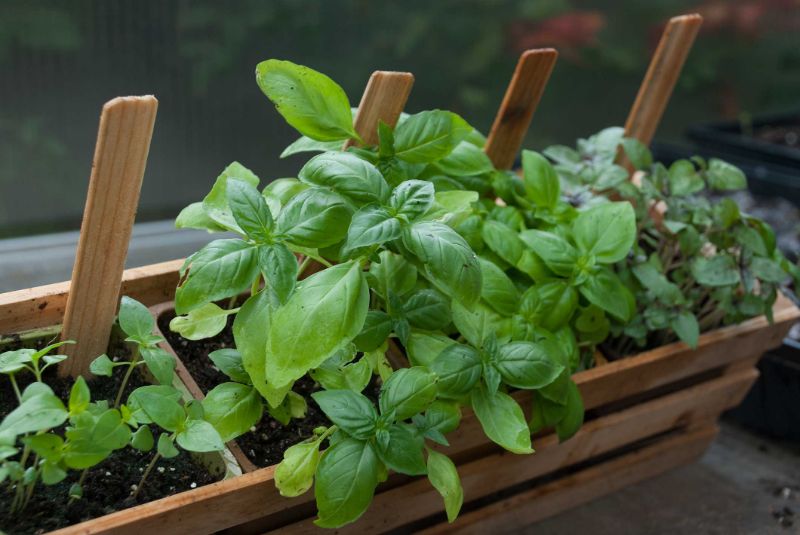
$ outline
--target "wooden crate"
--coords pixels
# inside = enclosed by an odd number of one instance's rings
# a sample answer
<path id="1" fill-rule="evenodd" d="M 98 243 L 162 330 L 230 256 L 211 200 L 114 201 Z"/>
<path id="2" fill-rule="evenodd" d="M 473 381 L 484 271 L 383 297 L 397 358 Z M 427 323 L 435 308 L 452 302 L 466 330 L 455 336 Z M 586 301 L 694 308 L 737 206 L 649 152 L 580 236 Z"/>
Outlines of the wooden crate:
<path id="1" fill-rule="evenodd" d="M 458 462 L 466 497 L 465 518 L 455 525 L 485 526 L 493 512 L 517 510 L 534 497 L 542 501 L 534 513 L 519 514 L 520 522 L 529 522 L 618 488 L 598 483 L 603 474 L 624 473 L 617 485 L 626 484 L 695 459 L 713 437 L 713 423 L 722 411 L 738 404 L 757 375 L 752 365 L 765 350 L 777 346 L 800 313 L 787 299 L 777 301 L 772 325 L 763 317 L 701 335 L 697 350 L 675 343 L 574 375 L 587 408 L 587 422 L 574 438 L 560 445 L 551 432 L 534 438 L 535 455 L 519 456 L 501 451 L 486 439 L 474 415 L 465 413 L 461 427 L 451 435 L 452 447 L 445 450 Z M 141 534 L 142 530 L 159 529 L 171 533 L 199 534 L 229 529 L 231 533 L 257 533 L 282 528 L 294 532 L 317 531 L 312 522 L 315 512 L 312 492 L 293 500 L 280 497 L 273 483 L 274 467 L 269 467 L 60 530 L 58 534 L 99 533 Z M 441 500 L 426 480 L 395 475 L 379 487 L 374 503 L 360 520 L 340 531 L 378 532 L 407 527 L 440 529 Z M 0 295 L 0 333 L 10 333 L 59 324 L 70 283 L 62 283 Z M 122 292 L 151 306 L 172 300 L 181 260 L 126 271 Z M 516 392 L 514 397 L 526 407 L 531 404 L 529 392 Z M 483 503 L 487 496 L 505 492 L 511 494 L 496 503 Z M 679 451 L 666 456 L 660 454 L 676 447 Z"/>

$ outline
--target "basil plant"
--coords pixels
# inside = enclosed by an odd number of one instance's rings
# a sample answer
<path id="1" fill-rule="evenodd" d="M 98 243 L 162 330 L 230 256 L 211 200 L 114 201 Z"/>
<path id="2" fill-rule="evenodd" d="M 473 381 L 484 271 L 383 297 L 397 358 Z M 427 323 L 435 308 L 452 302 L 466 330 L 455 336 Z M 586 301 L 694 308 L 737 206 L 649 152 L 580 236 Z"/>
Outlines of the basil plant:
<path id="1" fill-rule="evenodd" d="M 288 450 L 276 471 L 276 484 L 283 495 L 297 496 L 314 486 L 321 526 L 336 527 L 358 519 L 370 502 L 376 486 L 391 470 L 408 475 L 425 475 L 442 495 L 450 519 L 456 518 L 463 497 L 455 465 L 441 452 L 464 407 L 473 409 L 487 436 L 509 452 L 532 454 L 531 430 L 554 426 L 562 440 L 571 437 L 583 422 L 583 403 L 571 377 L 602 337 L 598 334 L 606 312 L 627 319 L 634 307 L 631 296 L 609 266 L 627 256 L 635 235 L 634 210 L 626 203 L 606 202 L 582 212 L 561 199 L 556 172 L 543 156 L 525 152 L 525 180 L 494 168 L 482 149 L 485 138 L 455 113 L 435 109 L 402 116 L 395 127 L 379 123 L 376 146 L 365 146 L 353 126 L 353 111 L 343 90 L 326 75 L 285 61 L 267 60 L 256 67 L 257 84 L 288 123 L 302 135 L 282 154 L 315 153 L 293 178 L 276 179 L 261 187 L 259 176 L 237 162 L 224 169 L 203 201 L 187 206 L 177 218 L 177 227 L 232 232 L 235 237 L 216 240 L 189 257 L 182 268 L 171 329 L 192 340 L 221 333 L 232 315 L 235 346 L 210 356 L 231 381 L 214 387 L 203 402 L 204 413 L 226 441 L 246 433 L 267 412 L 282 421 L 303 415 L 304 401 L 291 390 L 295 382 L 309 375 L 322 389 L 311 396 L 332 423 Z M 517 389 L 533 390 L 536 401 L 530 423 L 513 395 Z M 412 367 L 394 371 L 386 356 L 394 345 L 401 347 Z M 382 384 L 377 404 L 362 392 L 376 375 Z"/>

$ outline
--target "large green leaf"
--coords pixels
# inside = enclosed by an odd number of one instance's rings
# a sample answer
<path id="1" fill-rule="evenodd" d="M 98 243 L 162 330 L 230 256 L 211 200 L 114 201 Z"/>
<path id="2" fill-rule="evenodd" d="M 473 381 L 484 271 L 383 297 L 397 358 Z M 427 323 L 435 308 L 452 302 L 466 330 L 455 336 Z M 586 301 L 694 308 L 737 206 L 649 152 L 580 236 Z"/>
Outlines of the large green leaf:
<path id="1" fill-rule="evenodd" d="M 301 496 L 311 488 L 320 458 L 320 451 L 321 439 L 317 438 L 294 445 L 285 450 L 283 459 L 274 471 L 275 484 L 282 496 L 289 497 Z"/>
<path id="2" fill-rule="evenodd" d="M 479 258 L 482 278 L 481 297 L 494 309 L 501 314 L 508 316 L 513 315 L 517 310 L 520 298 L 519 291 L 509 277 L 498 267 L 492 262 Z"/>
<path id="3" fill-rule="evenodd" d="M 283 385 L 300 378 L 310 370 L 317 367 L 336 352 L 352 342 L 361 331 L 366 317 L 369 301 L 368 288 L 360 265 L 354 261 L 329 268 L 315 274 L 299 283 L 295 292 L 286 304 L 275 310 L 270 319 L 266 344 L 266 377 L 276 386 Z"/>
<path id="4" fill-rule="evenodd" d="M 394 145 L 396 157 L 411 163 L 428 163 L 436 161 L 448 155 L 472 130 L 466 121 L 454 113 L 440 110 L 430 110 L 411 115 L 398 126 L 394 132 L 395 141 Z"/>
<path id="5" fill-rule="evenodd" d="M 488 438 L 513 453 L 522 454 L 532 453 L 530 431 L 522 410 L 515 400 L 508 395 L 500 391 L 492 393 L 482 386 L 473 390 L 471 398 L 473 409 Z"/>
<path id="6" fill-rule="evenodd" d="M 339 242 L 345 237 L 351 218 L 352 212 L 350 207 L 340 195 L 323 188 L 309 188 L 296 195 L 284 206 L 279 215 L 277 222 L 278 231 L 291 243 L 299 247 L 319 248 L 326 247 Z"/>
<path id="7" fill-rule="evenodd" d="M 224 449 L 224 445 L 220 436 L 213 426 L 208 421 L 193 419 L 188 419 L 184 428 L 183 428 L 176 434 L 176 442 L 184 449 L 188 451 L 201 452 L 219 451 Z"/>
<path id="8" fill-rule="evenodd" d="M 394 411 L 395 417 L 398 421 L 407 419 L 423 411 L 435 400 L 437 391 L 437 376 L 423 367 L 402 368 L 393 373 L 382 387 L 379 398 L 379 403 L 382 414 L 386 414 L 390 411 Z"/>
<path id="9" fill-rule="evenodd" d="M 691 264 L 691 271 L 698 283 L 708 286 L 728 286 L 740 283 L 740 275 L 739 270 L 733 257 L 727 254 L 719 254 L 710 258 L 700 257 L 695 258 Z"/>
<path id="10" fill-rule="evenodd" d="M 456 176 L 476 176 L 488 173 L 494 170 L 494 166 L 485 152 L 469 141 L 462 141 L 455 146 L 451 153 L 436 162 L 434 166 L 437 170 L 446 175 L 451 177 Z"/>
<path id="11" fill-rule="evenodd" d="M 324 390 L 311 394 L 314 400 L 329 419 L 349 435 L 355 438 L 366 440 L 373 434 L 378 417 L 377 412 L 372 402 L 362 394 L 348 390 Z"/>
<path id="12" fill-rule="evenodd" d="M 21 404 L 7 415 L 0 424 L 0 432 L 7 432 L 17 435 L 45 430 L 57 427 L 67 420 L 68 413 L 61 400 L 51 392 L 43 391 L 23 400 Z"/>
<path id="13" fill-rule="evenodd" d="M 555 207 L 559 200 L 560 196 L 560 186 L 558 177 L 554 169 L 545 157 L 535 151 L 523 150 L 522 155 L 523 178 L 527 197 L 534 202 L 537 206 L 551 209 Z"/>
<path id="14" fill-rule="evenodd" d="M 252 184 L 239 180 L 230 180 L 227 184 L 226 191 L 227 201 L 234 219 L 238 225 L 249 238 L 258 241 L 266 241 L 270 239 L 274 225 L 273 217 L 262 194 Z"/>
<path id="15" fill-rule="evenodd" d="M 271 59 L 258 64 L 256 68 L 256 79 L 260 88 L 275 105 L 277 110 L 287 122 L 302 134 L 318 141 L 332 141 L 358 137 L 354 130 L 349 100 L 341 87 L 328 77 L 307 67 L 284 61 Z"/>
<path id="16" fill-rule="evenodd" d="M 581 294 L 590 302 L 605 310 L 622 321 L 626 322 L 631 319 L 635 311 L 635 299 L 630 291 L 609 268 L 602 268 L 588 278 L 579 288 Z"/>
<path id="17" fill-rule="evenodd" d="M 510 343 L 500 347 L 494 358 L 494 362 L 505 383 L 513 387 L 525 389 L 539 389 L 553 382 L 564 371 L 564 366 L 558 362 L 558 357 L 548 354 L 544 346 L 532 342 L 521 341 Z"/>
<path id="18" fill-rule="evenodd" d="M 430 365 L 431 371 L 437 375 L 439 380 L 437 387 L 440 394 L 446 397 L 456 398 L 470 393 L 480 379 L 482 371 L 482 363 L 479 353 L 470 346 L 455 343 L 443 349 L 435 358 Z"/>
<path id="19" fill-rule="evenodd" d="M 207 395 L 202 403 L 206 420 L 211 423 L 225 442 L 233 439 L 247 432 L 260 420 L 263 410 L 262 400 L 257 390 L 251 386 L 229 382 L 217 385 Z"/>
<path id="20" fill-rule="evenodd" d="M 565 239 L 553 233 L 532 229 L 524 231 L 519 235 L 523 242 L 531 248 L 535 254 L 543 260 L 547 267 L 557 274 L 566 277 L 570 276 L 574 272 L 579 255 L 577 250 Z"/>
<path id="21" fill-rule="evenodd" d="M 130 338 L 135 340 L 140 343 L 146 343 L 150 338 L 155 325 L 154 319 L 152 315 L 145 305 L 127 296 L 123 296 L 121 299 L 118 319 L 120 327 Z"/>
<path id="22" fill-rule="evenodd" d="M 336 152 L 329 152 L 316 156 L 307 162 L 299 172 L 297 177 L 303 182 L 328 188 L 358 203 L 382 203 L 387 200 L 389 193 L 389 185 L 376 167 L 370 163 L 350 153 Z"/>
<path id="23" fill-rule="evenodd" d="M 463 489 L 454 463 L 445 455 L 434 450 L 428 450 L 427 471 L 430 482 L 443 498 L 445 506 L 448 522 L 453 522 L 457 517 L 463 503 Z"/>
<path id="24" fill-rule="evenodd" d="M 378 441 L 376 449 L 380 459 L 390 469 L 402 474 L 413 476 L 426 474 L 426 466 L 423 453 L 424 449 L 424 439 L 413 427 L 406 424 L 392 424 L 387 431 L 388 439 L 384 442 Z"/>
<path id="25" fill-rule="evenodd" d="M 632 205 L 626 201 L 606 203 L 582 211 L 573 223 L 573 232 L 576 244 L 585 253 L 593 255 L 598 262 L 609 264 L 617 262 L 625 258 L 631 249 L 636 238 L 636 217 Z"/>
<path id="26" fill-rule="evenodd" d="M 438 222 L 420 221 L 405 229 L 403 235 L 403 242 L 410 252 L 417 256 L 424 265 L 425 271 L 435 284 L 459 301 L 467 305 L 474 304 L 481 295 L 481 279 L 480 268 L 476 256 L 464 239 L 448 226 Z"/>
<path id="27" fill-rule="evenodd" d="M 234 296 L 248 289 L 258 273 L 257 248 L 249 243 L 235 239 L 224 239 L 211 242 L 199 251 L 188 258 L 184 266 L 189 268 L 188 278 L 176 289 L 175 306 L 176 314 L 185 314 L 210 302 Z"/>
<path id="28" fill-rule="evenodd" d="M 347 235 L 345 246 L 345 251 L 351 251 L 363 247 L 374 245 L 380 245 L 399 238 L 401 234 L 401 222 L 393 216 L 386 207 L 374 205 L 367 205 L 356 212 L 353 216 Z"/>
<path id="29" fill-rule="evenodd" d="M 237 162 L 233 162 L 225 168 L 216 180 L 214 185 L 209 193 L 202 202 L 203 211 L 215 224 L 227 229 L 239 232 L 244 232 L 239 226 L 235 219 L 228 201 L 227 187 L 229 181 L 233 182 L 237 181 L 245 183 L 255 188 L 259 185 L 260 180 L 252 171 Z M 212 227 L 207 227 L 211 230 L 216 230 Z"/>
<path id="30" fill-rule="evenodd" d="M 315 488 L 315 496 L 318 509 L 318 518 L 314 524 L 326 528 L 335 528 L 354 521 L 364 513 L 371 502 L 380 472 L 380 463 L 370 443 L 350 438 L 345 438 L 338 441 L 324 452 L 318 466 Z"/>

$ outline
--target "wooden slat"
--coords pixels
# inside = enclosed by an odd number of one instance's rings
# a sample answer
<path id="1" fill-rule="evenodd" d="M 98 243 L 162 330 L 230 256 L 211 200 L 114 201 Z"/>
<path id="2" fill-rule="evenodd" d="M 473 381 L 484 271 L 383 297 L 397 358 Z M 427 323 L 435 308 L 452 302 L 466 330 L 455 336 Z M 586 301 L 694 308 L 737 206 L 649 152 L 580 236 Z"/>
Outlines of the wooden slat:
<path id="1" fill-rule="evenodd" d="M 690 463 L 702 455 L 717 435 L 716 427 L 710 426 L 668 438 L 636 451 L 531 489 L 501 501 L 465 514 L 452 524 L 443 523 L 417 532 L 426 535 L 453 533 L 482 535 L 488 533 L 497 535 L 511 532 L 639 482 L 656 476 L 673 469 Z"/>
<path id="2" fill-rule="evenodd" d="M 558 54 L 553 48 L 527 50 L 521 55 L 495 119 L 485 146 L 486 153 L 497 169 L 511 169 L 524 140 L 534 113 L 538 105 L 556 61 Z"/>
<path id="3" fill-rule="evenodd" d="M 395 126 L 405 106 L 414 82 L 414 75 L 407 72 L 375 71 L 371 76 L 363 94 L 354 123 L 355 129 L 367 145 L 378 145 L 378 139 L 377 129 L 380 120 L 390 126 Z M 345 144 L 345 149 L 352 144 L 352 139 Z"/>
<path id="4" fill-rule="evenodd" d="M 0 294 L 0 333 L 9 334 L 56 325 L 62 323 L 71 283 L 67 281 L 58 283 Z M 148 306 L 173 299 L 178 280 L 178 270 L 183 263 L 182 259 L 125 270 L 122 276 L 122 286 L 118 295 L 128 295 L 142 302 Z"/>
<path id="5" fill-rule="evenodd" d="M 646 145 L 650 144 L 696 36 L 702 22 L 702 17 L 696 13 L 672 18 L 666 26 L 638 93 L 625 125 L 625 135 L 637 139 Z"/>
<path id="6" fill-rule="evenodd" d="M 136 212 L 158 105 L 158 101 L 152 96 L 138 97 L 118 97 L 105 104 L 102 111 L 87 198 L 73 272 L 71 290 L 67 300 L 62 339 L 76 341 L 75 345 L 66 346 L 62 351 L 71 357 L 59 365 L 59 376 L 88 374 L 89 365 L 94 358 L 106 352 L 112 325 L 116 314 L 123 271 Z"/>
<path id="7" fill-rule="evenodd" d="M 752 369 L 725 376 L 589 422 L 583 426 L 573 438 L 561 444 L 553 434 L 534 442 L 536 453 L 530 456 L 516 455 L 504 451 L 488 455 L 458 467 L 466 500 L 473 500 L 490 495 L 502 489 L 539 477 L 670 430 L 688 426 L 695 422 L 706 422 L 715 418 L 723 411 L 739 403 L 759 374 Z M 417 479 L 406 485 L 378 494 L 364 516 L 357 522 L 339 529 L 337 533 L 382 533 L 438 513 L 442 510 L 441 498 L 426 479 Z M 286 531 L 293 533 L 325 533 L 308 519 L 289 526 Z M 451 444 L 460 439 L 454 436 Z M 398 504 L 403 504 L 399 513 Z"/>

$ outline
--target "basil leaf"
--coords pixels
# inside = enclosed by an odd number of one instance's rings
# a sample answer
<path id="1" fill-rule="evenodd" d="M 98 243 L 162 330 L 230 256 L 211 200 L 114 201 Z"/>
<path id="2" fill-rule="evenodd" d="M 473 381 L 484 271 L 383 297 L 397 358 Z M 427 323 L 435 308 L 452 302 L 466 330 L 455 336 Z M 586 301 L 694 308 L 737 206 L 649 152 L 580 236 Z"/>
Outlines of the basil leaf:
<path id="1" fill-rule="evenodd" d="M 146 452 L 152 450 L 155 444 L 153 435 L 149 427 L 145 425 L 139 427 L 137 431 L 132 434 L 130 443 L 132 447 L 140 451 Z"/>
<path id="2" fill-rule="evenodd" d="M 683 311 L 671 319 L 670 326 L 675 333 L 679 338 L 693 349 L 697 347 L 699 336 L 699 325 L 694 314 L 688 311 Z"/>
<path id="3" fill-rule="evenodd" d="M 127 405 L 131 408 L 137 421 L 144 423 L 151 421 L 168 431 L 175 432 L 182 426 L 185 419 L 185 411 L 178 401 L 181 393 L 171 386 L 161 385 L 159 386 L 142 386 L 133 391 L 129 396 Z"/>
<path id="4" fill-rule="evenodd" d="M 535 254 L 539 256 L 547 266 L 551 270 L 558 275 L 567 277 L 571 275 L 575 269 L 578 258 L 578 251 L 568 242 L 563 238 L 555 234 L 533 229 L 523 231 L 519 235 L 523 242 L 531 248 Z"/>
<path id="5" fill-rule="evenodd" d="M 384 203 L 389 195 L 389 185 L 376 167 L 370 163 L 350 153 L 336 152 L 329 152 L 316 156 L 307 162 L 299 172 L 298 177 L 302 182 L 327 188 L 358 203 Z"/>
<path id="6" fill-rule="evenodd" d="M 576 244 L 584 252 L 593 255 L 598 262 L 609 264 L 618 262 L 625 258 L 635 242 L 637 229 L 635 212 L 631 204 L 625 201 L 602 204 L 581 212 L 573 223 L 573 232 Z"/>
<path id="7" fill-rule="evenodd" d="M 579 288 L 580 293 L 591 303 L 605 310 L 617 318 L 625 322 L 629 321 L 635 313 L 635 300 L 630 291 L 609 268 L 602 268 L 584 282 Z"/>
<path id="8" fill-rule="evenodd" d="M 482 374 L 482 362 L 479 353 L 470 346 L 454 343 L 441 351 L 433 360 L 430 365 L 430 370 L 438 376 L 438 391 L 443 397 L 458 398 L 469 393 L 476 385 Z"/>
<path id="9" fill-rule="evenodd" d="M 572 381 L 569 381 L 568 394 L 566 405 L 566 410 L 563 418 L 555 425 L 556 431 L 560 441 L 564 441 L 572 437 L 579 430 L 583 423 L 584 419 L 584 406 L 580 392 L 576 384 Z"/>
<path id="10" fill-rule="evenodd" d="M 492 220 L 488 220 L 483 223 L 481 231 L 481 236 L 489 249 L 511 265 L 515 265 L 521 260 L 524 249 L 524 245 L 518 234 L 502 223 Z"/>
<path id="11" fill-rule="evenodd" d="M 322 188 L 309 188 L 296 195 L 283 207 L 277 221 L 277 229 L 290 243 L 300 247 L 319 248 L 330 246 L 342 240 L 346 235 L 352 214 L 351 209 L 339 195 Z"/>
<path id="12" fill-rule="evenodd" d="M 261 418 L 263 411 L 263 405 L 258 391 L 251 386 L 237 383 L 228 382 L 217 385 L 208 393 L 202 402 L 206 420 L 215 428 L 224 442 L 231 440 L 248 432 Z"/>
<path id="13" fill-rule="evenodd" d="M 451 321 L 451 313 L 449 303 L 443 296 L 434 290 L 428 289 L 424 289 L 416 292 L 411 295 L 403 306 L 406 318 L 415 327 L 428 330 L 436 330 L 446 327 Z"/>
<path id="14" fill-rule="evenodd" d="M 327 391 L 319 391 L 312 394 L 314 400 L 329 419 L 349 435 L 355 438 L 367 440 L 374 433 L 378 415 L 372 402 L 362 394 L 348 390 L 329 390 Z"/>
<path id="15" fill-rule="evenodd" d="M 231 312 L 221 308 L 214 303 L 208 303 L 189 312 L 189 314 L 184 316 L 177 316 L 170 321 L 169 326 L 170 330 L 189 340 L 200 340 L 215 336 L 224 330 L 227 324 L 227 320 Z"/>
<path id="16" fill-rule="evenodd" d="M 212 352 L 208 355 L 210 359 L 218 369 L 234 381 L 245 384 L 250 383 L 250 378 L 244 368 L 241 354 L 237 349 L 229 348 L 223 348 Z"/>
<path id="17" fill-rule="evenodd" d="M 229 206 L 227 191 L 229 181 L 234 182 L 238 181 L 246 183 L 255 188 L 259 185 L 260 180 L 252 171 L 237 162 L 231 162 L 217 178 L 213 187 L 201 204 L 206 215 L 218 225 L 233 231 L 243 233 L 236 221 Z"/>
<path id="18" fill-rule="evenodd" d="M 175 221 L 175 227 L 180 229 L 183 228 L 203 230 L 210 232 L 221 232 L 228 229 L 214 221 L 206 212 L 202 202 L 194 202 L 182 209 Z"/>
<path id="19" fill-rule="evenodd" d="M 490 394 L 484 386 L 480 386 L 472 391 L 471 401 L 473 409 L 488 438 L 512 453 L 523 454 L 533 453 L 531 446 L 531 433 L 526 421 L 522 410 L 515 400 L 508 395 L 500 391 Z"/>
<path id="20" fill-rule="evenodd" d="M 641 170 L 647 169 L 653 164 L 652 154 L 646 145 L 634 138 L 624 138 L 622 141 L 623 148 L 628 159 L 635 168 Z"/>
<path id="21" fill-rule="evenodd" d="M 112 377 L 114 365 L 107 355 L 104 354 L 94 359 L 90 365 L 90 371 L 93 375 Z"/>
<path id="22" fill-rule="evenodd" d="M 285 450 L 283 459 L 278 465 L 274 473 L 275 484 L 282 496 L 289 497 L 300 496 L 309 490 L 313 484 L 315 472 L 319 463 L 321 438 L 303 442 L 294 445 Z"/>
<path id="23" fill-rule="evenodd" d="M 717 190 L 734 190 L 745 189 L 747 186 L 747 180 L 745 174 L 738 168 L 733 165 L 721 160 L 715 158 L 711 158 L 706 172 L 710 188 Z"/>
<path id="24" fill-rule="evenodd" d="M 52 393 L 43 391 L 24 399 L 19 406 L 9 413 L 0 424 L 0 432 L 8 432 L 18 435 L 50 429 L 57 427 L 66 421 L 68 413 L 61 400 Z"/>
<path id="25" fill-rule="evenodd" d="M 750 263 L 749 267 L 753 274 L 760 280 L 773 283 L 781 283 L 790 276 L 781 268 L 781 267 L 778 263 L 767 258 L 759 257 L 754 257 Z"/>
<path id="26" fill-rule="evenodd" d="M 267 283 L 268 288 L 274 293 L 280 303 L 285 303 L 295 289 L 298 272 L 297 258 L 282 242 L 269 245 L 263 245 L 259 247 L 259 267 Z"/>
<path id="27" fill-rule="evenodd" d="M 468 176 L 476 176 L 488 173 L 494 170 L 494 166 L 489 158 L 481 148 L 467 141 L 462 141 L 456 145 L 454 149 L 447 155 L 433 164 L 434 168 L 441 173 L 451 177 Z"/>
<path id="28" fill-rule="evenodd" d="M 344 140 L 350 138 L 359 138 L 354 129 L 349 100 L 342 88 L 327 76 L 309 68 L 289 62 L 271 59 L 258 64 L 256 68 L 256 80 L 262 91 L 275 105 L 277 110 L 291 126 L 307 137 L 320 141 Z"/>
<path id="29" fill-rule="evenodd" d="M 252 184 L 238 180 L 229 180 L 226 187 L 226 196 L 232 215 L 238 225 L 249 238 L 258 241 L 266 241 L 270 239 L 274 225 L 272 215 L 263 196 Z"/>
<path id="30" fill-rule="evenodd" d="M 73 416 L 82 412 L 88 407 L 91 400 L 91 393 L 85 379 L 80 375 L 75 381 L 71 389 L 68 404 L 68 409 L 71 416 Z"/>
<path id="31" fill-rule="evenodd" d="M 146 306 L 139 302 L 127 296 L 123 296 L 121 299 L 118 319 L 120 327 L 130 339 L 139 343 L 146 343 L 150 338 L 155 326 L 154 318 Z"/>
<path id="32" fill-rule="evenodd" d="M 257 249 L 252 245 L 238 239 L 226 239 L 224 240 L 215 240 L 187 259 L 184 268 L 189 267 L 188 278 L 176 289 L 175 306 L 176 314 L 185 314 L 207 303 L 240 294 L 248 288 L 257 275 Z"/>
<path id="33" fill-rule="evenodd" d="M 418 415 L 413 418 L 413 422 L 425 437 L 435 441 L 440 444 L 448 446 L 449 444 L 443 435 L 457 429 L 461 419 L 460 406 L 458 402 L 441 400 L 435 400 L 428 408 L 423 415 Z"/>
<path id="34" fill-rule="evenodd" d="M 287 303 L 276 310 L 270 319 L 267 338 L 266 375 L 277 387 L 300 378 L 311 369 L 316 368 L 337 351 L 348 345 L 362 330 L 366 316 L 369 302 L 368 288 L 358 263 L 350 262 L 328 268 L 309 277 L 299 283 L 296 290 Z"/>
<path id="35" fill-rule="evenodd" d="M 174 356 L 165 350 L 159 347 L 140 347 L 139 351 L 145 362 L 148 370 L 156 379 L 160 385 L 172 385 L 176 364 L 176 360 Z"/>
<path id="36" fill-rule="evenodd" d="M 184 427 L 176 434 L 176 441 L 180 447 L 188 451 L 199 452 L 204 452 L 219 451 L 224 449 L 224 444 L 219 434 L 209 422 L 203 420 L 189 419 Z"/>
<path id="37" fill-rule="evenodd" d="M 361 247 L 385 243 L 399 238 L 402 232 L 400 221 L 391 214 L 387 208 L 375 205 L 368 205 L 358 210 L 353 216 L 347 235 L 344 251 L 349 252 Z"/>
<path id="38" fill-rule="evenodd" d="M 410 363 L 414 366 L 429 366 L 444 348 L 456 343 L 453 339 L 443 335 L 412 330 L 409 335 L 406 347 L 407 353 Z"/>
<path id="39" fill-rule="evenodd" d="M 398 370 L 392 374 L 382 387 L 379 398 L 380 413 L 386 414 L 393 410 L 397 421 L 405 420 L 425 410 L 435 399 L 437 391 L 437 376 L 422 367 L 412 367 Z"/>
<path id="40" fill-rule="evenodd" d="M 410 220 L 417 219 L 428 211 L 434 203 L 434 197 L 435 193 L 433 185 L 429 182 L 420 180 L 408 180 L 398 185 L 392 192 L 389 201 L 390 206 L 395 210 L 398 215 L 406 216 Z"/>
<path id="41" fill-rule="evenodd" d="M 451 112 L 436 110 L 419 112 L 410 116 L 396 127 L 394 134 L 394 142 L 395 156 L 400 159 L 412 163 L 430 163 L 445 157 L 473 130 L 464 119 Z"/>
<path id="42" fill-rule="evenodd" d="M 380 262 L 371 264 L 369 270 L 370 285 L 383 299 L 388 299 L 388 291 L 390 290 L 398 296 L 402 296 L 410 291 L 415 287 L 417 280 L 417 269 L 407 260 L 401 255 L 385 250 L 379 253 Z"/>
<path id="43" fill-rule="evenodd" d="M 426 274 L 449 294 L 466 305 L 475 304 L 481 293 L 481 275 L 477 258 L 463 238 L 448 226 L 437 222 L 420 221 L 413 224 L 404 230 L 402 238 L 406 248 L 423 262 Z"/>
<path id="44" fill-rule="evenodd" d="M 273 387 L 283 385 L 268 385 L 265 377 L 267 333 L 273 308 L 273 303 L 269 292 L 263 291 L 248 298 L 242 306 L 234 321 L 233 328 L 234 339 L 241 356 L 242 365 L 254 387 L 265 397 L 272 406 L 278 406 L 284 397 L 277 391 Z M 226 373 L 228 372 L 221 368 Z"/>
<path id="45" fill-rule="evenodd" d="M 514 284 L 503 271 L 492 262 L 479 258 L 482 279 L 481 292 L 481 297 L 493 308 L 501 314 L 508 316 L 513 315 L 517 310 L 520 298 L 519 292 Z"/>
<path id="46" fill-rule="evenodd" d="M 370 443 L 350 438 L 342 438 L 324 452 L 318 465 L 315 489 L 315 496 L 318 509 L 318 519 L 314 522 L 317 526 L 325 528 L 335 528 L 356 520 L 365 512 L 371 501 L 378 482 L 380 463 Z"/>
<path id="47" fill-rule="evenodd" d="M 520 311 L 526 319 L 535 324 L 540 325 L 545 329 L 553 332 L 558 330 L 569 322 L 577 308 L 578 302 L 577 290 L 566 281 L 558 280 L 553 280 L 531 286 L 525 293 L 520 304 Z"/>
<path id="48" fill-rule="evenodd" d="M 494 362 L 505 383 L 515 388 L 530 389 L 540 389 L 556 380 L 559 375 L 564 371 L 564 366 L 554 360 L 553 357 L 549 356 L 543 347 L 531 342 L 521 341 L 507 344 L 499 348 L 494 358 Z"/>
<path id="49" fill-rule="evenodd" d="M 733 257 L 727 254 L 719 254 L 710 258 L 698 257 L 692 261 L 690 267 L 692 274 L 698 283 L 703 285 L 715 287 L 722 286 L 727 286 L 739 284 L 740 280 L 739 270 Z"/>
<path id="50" fill-rule="evenodd" d="M 392 424 L 388 430 L 389 438 L 385 446 L 378 442 L 377 453 L 382 462 L 389 468 L 399 473 L 412 476 L 423 475 L 427 472 L 423 453 L 424 449 L 424 440 L 411 426 L 404 424 Z"/>
<path id="51" fill-rule="evenodd" d="M 523 149 L 522 154 L 523 180 L 527 197 L 534 202 L 537 206 L 551 209 L 555 207 L 560 198 L 560 186 L 558 177 L 554 169 L 545 157 L 536 152 Z"/>
<path id="52" fill-rule="evenodd" d="M 363 352 L 374 351 L 382 345 L 390 334 L 392 329 L 392 321 L 389 315 L 382 311 L 371 310 L 367 313 L 363 329 L 354 340 L 354 342 L 359 350 Z"/>
<path id="53" fill-rule="evenodd" d="M 322 152 L 337 151 L 342 148 L 342 140 L 326 141 L 317 141 L 306 136 L 302 136 L 286 147 L 279 157 L 282 159 L 297 154 L 305 152 Z"/>
<path id="54" fill-rule="evenodd" d="M 463 491 L 459 477 L 454 463 L 445 455 L 434 450 L 428 450 L 427 469 L 428 477 L 431 483 L 443 498 L 448 521 L 452 523 L 459 514 L 463 501 Z"/>
<path id="55" fill-rule="evenodd" d="M 501 328 L 503 318 L 483 303 L 477 303 L 469 309 L 457 302 L 452 302 L 452 308 L 453 322 L 458 330 L 470 344 L 476 347 L 481 348 L 488 337 L 492 334 L 497 334 Z"/>
<path id="56" fill-rule="evenodd" d="M 171 436 L 163 432 L 159 437 L 157 444 L 157 452 L 163 457 L 167 459 L 176 457 L 180 454 L 179 450 L 175 447 L 174 442 Z"/>

